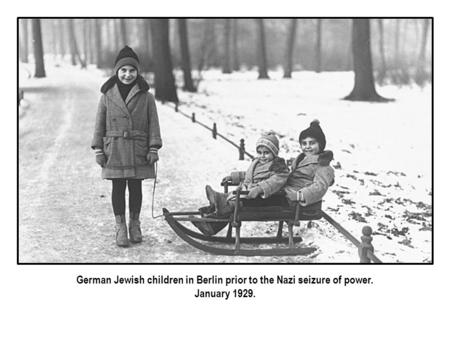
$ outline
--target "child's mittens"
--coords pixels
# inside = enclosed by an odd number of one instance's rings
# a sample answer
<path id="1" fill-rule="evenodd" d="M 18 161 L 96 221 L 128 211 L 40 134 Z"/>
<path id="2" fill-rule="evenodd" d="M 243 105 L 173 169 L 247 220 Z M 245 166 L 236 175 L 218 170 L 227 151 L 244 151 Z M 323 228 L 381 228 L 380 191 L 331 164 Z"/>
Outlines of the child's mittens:
<path id="1" fill-rule="evenodd" d="M 155 149 L 151 148 L 146 157 L 146 158 L 150 165 L 151 165 L 157 161 L 159 160 L 159 158 L 158 154 L 157 149 Z"/>
<path id="2" fill-rule="evenodd" d="M 257 197 L 261 194 L 263 193 L 263 189 L 260 187 L 258 186 L 251 189 L 250 190 L 247 196 L 248 199 L 253 199 Z"/>
<path id="3" fill-rule="evenodd" d="M 98 148 L 95 149 L 95 153 L 96 163 L 98 164 L 103 168 L 105 165 L 107 160 L 105 155 L 102 149 Z"/>

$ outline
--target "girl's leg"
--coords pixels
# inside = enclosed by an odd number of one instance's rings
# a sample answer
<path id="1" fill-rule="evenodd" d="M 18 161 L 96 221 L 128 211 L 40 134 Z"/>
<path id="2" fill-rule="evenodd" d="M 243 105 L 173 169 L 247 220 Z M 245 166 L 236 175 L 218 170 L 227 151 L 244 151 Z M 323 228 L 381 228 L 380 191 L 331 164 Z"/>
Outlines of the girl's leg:
<path id="1" fill-rule="evenodd" d="M 125 199 L 126 179 L 112 179 L 112 199 L 113 211 L 115 215 L 116 221 L 116 244 L 122 247 L 126 247 L 129 245 L 127 229 L 125 215 Z"/>
<path id="2" fill-rule="evenodd" d="M 142 200 L 142 180 L 138 179 L 128 179 L 129 201 L 129 213 L 130 211 L 129 229 L 130 241 L 134 243 L 138 243 L 142 241 L 142 235 L 140 227 L 139 215 L 141 210 Z"/>
<path id="3" fill-rule="evenodd" d="M 116 216 L 119 215 L 125 215 L 125 198 L 126 180 L 124 179 L 112 179 L 112 201 L 113 211 Z"/>
<path id="4" fill-rule="evenodd" d="M 137 213 L 139 214 L 141 210 L 142 200 L 142 180 L 138 179 L 130 179 L 128 180 L 129 202 L 129 208 L 130 214 L 133 213 Z"/>

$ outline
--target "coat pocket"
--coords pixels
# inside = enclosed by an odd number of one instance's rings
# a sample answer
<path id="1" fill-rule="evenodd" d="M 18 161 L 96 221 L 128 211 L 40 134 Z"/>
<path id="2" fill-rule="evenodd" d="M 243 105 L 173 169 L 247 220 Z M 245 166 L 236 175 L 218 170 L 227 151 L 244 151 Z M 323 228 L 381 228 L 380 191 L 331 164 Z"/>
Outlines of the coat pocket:
<path id="1" fill-rule="evenodd" d="M 136 165 L 148 165 L 148 162 L 146 158 L 147 155 L 149 150 L 148 145 L 146 138 L 144 139 L 136 139 L 134 142 L 135 157 Z"/>
<path id="2" fill-rule="evenodd" d="M 111 137 L 103 137 L 103 150 L 107 158 L 109 158 L 111 153 Z"/>

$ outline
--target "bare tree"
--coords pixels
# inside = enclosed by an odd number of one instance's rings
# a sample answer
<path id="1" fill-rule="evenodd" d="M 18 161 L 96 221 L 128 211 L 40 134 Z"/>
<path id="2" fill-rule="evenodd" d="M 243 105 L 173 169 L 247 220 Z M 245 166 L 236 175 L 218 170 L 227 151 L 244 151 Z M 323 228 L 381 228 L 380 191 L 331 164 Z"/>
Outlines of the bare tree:
<path id="1" fill-rule="evenodd" d="M 58 51 L 58 39 L 57 24 L 56 20 L 50 20 L 49 23 L 49 28 L 51 31 L 51 42 L 53 58 L 55 60 L 57 59 Z"/>
<path id="2" fill-rule="evenodd" d="M 400 19 L 396 19 L 395 22 L 395 31 L 394 50 L 394 67 L 399 70 L 400 66 L 400 31 L 401 27 L 400 25 L 401 21 Z"/>
<path id="3" fill-rule="evenodd" d="M 224 35 L 224 55 L 222 65 L 222 73 L 226 74 L 230 74 L 232 72 L 231 67 L 230 54 L 231 48 L 230 44 L 231 28 L 231 19 L 223 19 L 225 20 Z"/>
<path id="4" fill-rule="evenodd" d="M 215 36 L 214 27 L 215 23 L 214 20 L 208 19 L 204 19 L 203 36 L 199 50 L 198 65 L 198 71 L 201 72 L 203 68 L 209 65 L 213 55 L 215 47 Z"/>
<path id="5" fill-rule="evenodd" d="M 381 19 L 377 19 L 377 22 L 379 30 L 379 44 L 380 64 L 380 69 L 378 73 L 377 79 L 379 83 L 383 83 L 386 75 L 386 64 L 384 46 L 384 33 L 383 20 Z"/>
<path id="6" fill-rule="evenodd" d="M 295 45 L 295 38 L 297 26 L 297 19 L 291 19 L 286 45 L 285 63 L 284 72 L 284 78 L 290 78 L 292 77 L 291 72 L 292 74 L 293 62 L 293 53 Z"/>
<path id="7" fill-rule="evenodd" d="M 96 47 L 95 49 L 96 53 L 97 67 L 100 68 L 105 68 L 104 49 L 102 35 L 102 21 L 99 19 L 94 19 L 95 27 L 95 41 Z"/>
<path id="8" fill-rule="evenodd" d="M 86 65 L 85 61 L 81 57 L 75 32 L 74 25 L 74 19 L 68 19 L 67 22 L 69 35 L 70 43 L 71 55 L 72 65 L 76 65 L 76 60 L 78 59 L 82 68 L 86 68 Z"/>
<path id="9" fill-rule="evenodd" d="M 84 60 L 86 65 L 90 63 L 90 55 L 89 46 L 90 46 L 89 42 L 90 32 L 89 19 L 83 19 L 83 42 Z"/>
<path id="10" fill-rule="evenodd" d="M 257 24 L 258 34 L 257 49 L 258 65 L 259 63 L 258 72 L 259 72 L 258 79 L 269 79 L 269 77 L 267 71 L 267 64 L 266 47 L 265 34 L 264 23 L 263 19 L 255 19 Z"/>
<path id="11" fill-rule="evenodd" d="M 419 85 L 423 85 L 427 77 L 425 63 L 426 65 L 426 50 L 430 23 L 429 19 L 424 19 L 423 21 L 421 41 L 419 54 L 416 69 L 415 80 Z"/>
<path id="12" fill-rule="evenodd" d="M 122 45 L 124 46 L 128 44 L 127 33 L 127 28 L 125 19 L 120 19 L 121 37 L 122 41 Z"/>
<path id="13" fill-rule="evenodd" d="M 46 77 L 45 67 L 44 62 L 44 53 L 43 48 L 41 28 L 41 24 L 40 19 L 32 19 L 33 46 L 34 55 L 35 63 L 35 78 L 41 78 Z"/>
<path id="14" fill-rule="evenodd" d="M 321 19 L 317 19 L 316 26 L 316 35 L 315 56 L 315 71 L 319 73 L 322 69 L 322 52 L 321 48 L 322 40 L 322 21 Z"/>
<path id="15" fill-rule="evenodd" d="M 183 19 L 177 19 L 178 23 L 179 33 L 179 37 L 181 56 L 182 70 L 183 68 L 184 84 L 183 89 L 190 92 L 194 92 L 197 90 L 193 84 L 191 73 L 191 67 L 189 47 L 188 36 L 188 28 L 186 19 L 182 18 Z"/>
<path id="16" fill-rule="evenodd" d="M 137 31 L 140 32 L 140 46 L 143 52 L 141 63 L 142 68 L 144 72 L 153 71 L 153 64 L 151 40 L 151 36 L 150 19 L 142 19 L 140 22 L 140 26 Z"/>
<path id="17" fill-rule="evenodd" d="M 22 37 L 21 44 L 21 58 L 20 58 L 22 62 L 27 63 L 29 62 L 28 57 L 29 52 L 28 23 L 28 19 L 20 19 L 21 25 L 21 33 L 22 31 L 21 39 Z"/>
<path id="18" fill-rule="evenodd" d="M 238 40 L 238 19 L 234 18 L 233 20 L 232 18 L 233 27 L 232 32 L 233 32 L 232 36 L 233 56 L 233 70 L 238 72 L 240 68 L 239 61 Z"/>
<path id="19" fill-rule="evenodd" d="M 58 29 L 59 49 L 60 47 L 59 53 L 61 57 L 62 61 L 64 59 L 66 52 L 66 42 L 67 38 L 65 36 L 65 27 L 63 19 L 59 19 L 58 22 Z"/>
<path id="20" fill-rule="evenodd" d="M 152 19 L 151 21 L 152 39 L 153 53 L 155 64 L 155 96 L 157 100 L 173 102 L 177 103 L 178 101 L 177 93 L 173 73 L 169 39 L 169 19 Z"/>
<path id="21" fill-rule="evenodd" d="M 370 24 L 369 19 L 352 19 L 353 23 L 352 34 L 352 45 L 354 69 L 355 76 L 354 87 L 351 93 L 345 98 L 346 100 L 361 101 L 369 101 L 384 102 L 388 100 L 380 96 L 376 91 L 374 82 L 371 51 L 370 44 Z"/>

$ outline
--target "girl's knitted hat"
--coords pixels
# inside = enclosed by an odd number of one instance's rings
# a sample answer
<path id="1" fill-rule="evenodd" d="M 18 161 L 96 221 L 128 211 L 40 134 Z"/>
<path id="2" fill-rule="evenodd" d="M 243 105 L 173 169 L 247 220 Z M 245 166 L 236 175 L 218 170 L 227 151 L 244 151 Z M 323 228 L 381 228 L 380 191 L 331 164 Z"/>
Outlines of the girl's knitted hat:
<path id="1" fill-rule="evenodd" d="M 326 139 L 324 134 L 320 126 L 320 124 L 319 120 L 315 119 L 310 123 L 310 127 L 302 131 L 299 136 L 299 142 L 304 139 L 308 137 L 314 138 L 319 144 L 320 151 L 321 153 L 324 149 L 326 145 Z"/>
<path id="2" fill-rule="evenodd" d="M 122 67 L 126 65 L 130 65 L 134 67 L 138 72 L 139 74 L 140 70 L 139 59 L 137 55 L 133 50 L 133 49 L 128 46 L 125 46 L 119 53 L 117 57 L 116 58 L 114 68 L 114 73 L 117 74 L 117 71 Z"/>
<path id="3" fill-rule="evenodd" d="M 272 152 L 274 156 L 278 156 L 279 150 L 279 141 L 277 137 L 274 133 L 270 132 L 264 134 L 260 137 L 256 143 L 256 150 L 259 146 L 263 146 L 267 148 Z"/>

